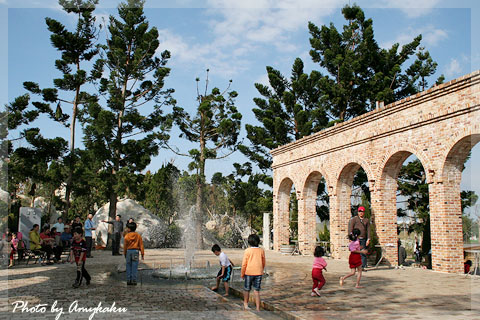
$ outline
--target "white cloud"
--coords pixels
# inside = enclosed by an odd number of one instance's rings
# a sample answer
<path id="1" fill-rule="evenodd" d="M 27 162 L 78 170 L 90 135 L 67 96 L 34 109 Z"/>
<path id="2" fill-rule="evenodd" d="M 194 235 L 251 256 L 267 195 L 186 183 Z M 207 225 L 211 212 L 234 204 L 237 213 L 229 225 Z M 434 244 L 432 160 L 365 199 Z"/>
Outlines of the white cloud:
<path id="1" fill-rule="evenodd" d="M 166 29 L 159 30 L 159 40 L 160 42 L 159 51 L 169 50 L 172 54 L 171 65 L 181 65 L 184 67 L 210 69 L 212 75 L 219 74 L 225 77 L 231 77 L 247 69 L 247 62 L 243 60 L 243 55 L 251 50 L 246 46 L 241 46 L 230 52 L 223 51 L 216 47 L 214 43 L 208 43 L 204 44 L 194 43 L 194 39 L 186 39 Z"/>
<path id="2" fill-rule="evenodd" d="M 254 62 L 255 55 L 265 53 L 265 46 L 274 46 L 278 51 L 291 53 L 298 49 L 294 44 L 293 34 L 301 29 L 306 31 L 308 21 L 315 21 L 318 25 L 324 17 L 329 15 L 344 4 L 344 0 L 328 0 L 320 4 L 315 0 L 307 0 L 299 2 L 291 0 L 259 0 L 231 1 L 207 0 L 206 20 L 211 31 L 211 38 L 206 43 L 194 38 L 185 38 L 168 29 L 159 30 L 160 50 L 169 50 L 172 54 L 171 64 L 175 64 L 202 66 L 209 67 L 213 74 L 217 68 L 225 77 L 232 77 L 237 73 L 247 70 Z"/>
<path id="3" fill-rule="evenodd" d="M 440 0 L 404 0 L 400 1 L 396 0 L 384 0 L 380 1 L 379 5 L 383 5 L 390 8 L 398 8 L 402 10 L 409 18 L 416 18 L 430 13 L 433 8 L 437 7 Z"/>
<path id="4" fill-rule="evenodd" d="M 211 8 L 209 11 L 210 16 L 214 17 L 210 25 L 216 37 L 217 44 L 221 46 L 229 46 L 246 41 L 258 44 L 270 44 L 283 51 L 292 51 L 296 49 L 291 44 L 291 33 L 295 32 L 301 29 L 306 29 L 307 21 L 316 21 L 320 20 L 324 17 L 330 15 L 336 8 L 344 5 L 344 0 L 335 0 L 323 1 L 320 5 L 318 1 L 310 0 L 301 1 L 283 0 L 278 1 L 268 0 L 259 0 L 231 1 L 209 0 L 208 3 Z"/>
<path id="5" fill-rule="evenodd" d="M 446 66 L 445 70 L 445 74 L 447 78 L 448 79 L 452 78 L 462 73 L 462 69 L 460 63 L 457 59 L 452 58 L 450 61 L 450 63 Z"/>
<path id="6" fill-rule="evenodd" d="M 422 40 L 421 45 L 427 47 L 427 48 L 436 46 L 442 41 L 448 39 L 448 32 L 444 29 L 435 28 L 432 24 L 424 27 L 419 28 L 415 28 L 411 27 L 406 30 L 400 34 L 394 39 L 380 44 L 381 47 L 386 48 L 390 48 L 394 43 L 398 43 L 402 46 L 412 41 L 417 35 L 422 34 Z"/>

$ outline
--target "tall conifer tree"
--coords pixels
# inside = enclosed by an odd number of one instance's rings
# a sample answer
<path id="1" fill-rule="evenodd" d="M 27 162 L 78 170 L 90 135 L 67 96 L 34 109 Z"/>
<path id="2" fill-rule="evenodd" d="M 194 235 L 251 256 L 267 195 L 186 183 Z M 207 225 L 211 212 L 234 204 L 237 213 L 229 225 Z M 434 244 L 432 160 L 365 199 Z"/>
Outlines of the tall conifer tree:
<path id="1" fill-rule="evenodd" d="M 118 10 L 119 19 L 110 16 L 108 40 L 102 51 L 102 60 L 97 61 L 97 65 L 107 67 L 108 78 L 101 78 L 100 94 L 106 99 L 106 106 L 102 107 L 98 102 L 89 104 L 83 117 L 86 147 L 104 164 L 102 174 L 106 182 L 106 191 L 110 202 L 109 216 L 114 218 L 116 214 L 117 197 L 129 183 L 136 183 L 135 173 L 145 169 L 152 157 L 158 154 L 159 145 L 169 137 L 167 132 L 172 123 L 163 113 L 161 108 L 174 102 L 171 97 L 172 89 L 164 89 L 164 82 L 170 71 L 166 66 L 171 54 L 167 51 L 162 52 L 158 58 L 156 54 L 159 45 L 157 28 L 149 26 L 143 11 L 144 1 L 136 0 L 130 0 L 119 5 Z"/>
<path id="2" fill-rule="evenodd" d="M 67 212 L 70 206 L 70 196 L 72 189 L 72 177 L 75 159 L 75 129 L 77 116 L 80 106 L 95 98 L 83 90 L 84 85 L 99 77 L 98 70 L 94 67 L 90 75 L 83 68 L 82 64 L 91 60 L 98 52 L 96 41 L 98 35 L 93 14 L 98 0 L 59 0 L 59 3 L 67 13 L 76 15 L 76 28 L 70 32 L 61 22 L 51 18 L 45 18 L 48 29 L 51 33 L 50 39 L 52 44 L 61 54 L 61 58 L 55 61 L 55 67 L 63 74 L 62 78 L 53 79 L 55 88 L 41 90 L 35 82 L 24 82 L 25 88 L 34 94 L 41 95 L 46 103 L 56 103 L 55 111 L 47 105 L 43 106 L 51 117 L 70 127 L 70 141 L 69 154 L 66 159 L 68 171 L 66 185 L 65 201 Z M 68 115 L 63 113 L 61 104 L 72 105 L 72 114 L 70 118 L 70 123 L 67 123 Z M 60 92 L 72 93 L 71 97 Z"/>
<path id="3" fill-rule="evenodd" d="M 217 88 L 213 88 L 211 92 L 208 92 L 208 69 L 205 92 L 201 93 L 198 88 L 199 79 L 197 77 L 197 96 L 198 106 L 194 115 L 189 115 L 182 107 L 174 107 L 174 114 L 175 122 L 179 127 L 181 131 L 180 137 L 183 137 L 189 141 L 196 143 L 198 147 L 190 150 L 188 154 L 183 154 L 173 149 L 177 154 L 190 157 L 193 161 L 189 165 L 189 170 L 196 170 L 196 200 L 195 204 L 196 210 L 196 242 L 199 249 L 203 249 L 203 225 L 204 213 L 205 169 L 206 161 L 224 158 L 234 151 L 235 151 L 238 144 L 237 140 L 240 129 L 242 116 L 237 110 L 234 99 L 238 96 L 237 91 L 229 91 L 229 86 L 223 93 Z M 222 155 L 218 153 L 223 150 L 232 152 Z"/>

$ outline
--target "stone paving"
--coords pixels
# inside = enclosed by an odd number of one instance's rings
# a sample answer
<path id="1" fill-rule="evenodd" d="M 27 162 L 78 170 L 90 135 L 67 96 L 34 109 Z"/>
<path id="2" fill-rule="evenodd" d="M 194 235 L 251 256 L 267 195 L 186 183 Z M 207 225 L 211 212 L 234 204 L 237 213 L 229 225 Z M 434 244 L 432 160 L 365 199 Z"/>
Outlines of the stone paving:
<path id="1" fill-rule="evenodd" d="M 197 281 L 177 282 L 165 280 L 156 282 L 143 279 L 141 285 L 127 287 L 123 279 L 125 273 L 117 274 L 117 267 L 124 261 L 122 256 L 112 257 L 110 253 L 95 251 L 94 258 L 87 261 L 87 269 L 92 277 L 92 284 L 78 289 L 71 288 L 75 275 L 75 266 L 68 264 L 59 264 L 48 266 L 17 266 L 12 269 L 0 270 L 0 319 L 55 319 L 59 312 L 51 312 L 51 305 L 57 300 L 57 307 L 63 307 L 64 312 L 59 319 L 88 319 L 92 312 L 83 313 L 67 312 L 73 301 L 78 301 L 78 307 L 96 307 L 101 301 L 102 307 L 111 307 L 115 301 L 115 308 L 128 308 L 126 313 L 96 313 L 93 319 L 209 319 L 216 317 L 227 319 L 272 319 L 279 318 L 296 319 L 480 319 L 480 277 L 441 273 L 413 268 L 395 269 L 382 268 L 364 273 L 362 280 L 363 289 L 355 289 L 353 278 L 348 279 L 342 288 L 337 279 L 349 271 L 347 261 L 327 259 L 327 270 L 324 274 L 327 282 L 320 297 L 310 297 L 312 257 L 298 256 L 286 256 L 273 252 L 267 252 L 267 271 L 270 275 L 263 282 L 261 295 L 267 306 L 277 312 L 260 312 L 242 311 L 241 299 L 231 296 L 226 299 L 206 288 L 208 281 L 203 283 Z M 183 250 L 152 249 L 146 251 L 146 260 L 141 265 L 142 269 L 163 268 L 183 263 Z M 14 301 L 28 301 L 29 308 L 38 304 L 48 304 L 45 313 L 20 313 L 19 308 L 13 313 Z M 205 266 L 207 261 L 215 268 L 218 264 L 218 258 L 208 251 L 196 252 L 195 266 Z M 236 266 L 240 266 L 243 250 L 224 249 Z M 241 282 L 234 282 L 231 286 L 241 292 L 242 286 Z"/>

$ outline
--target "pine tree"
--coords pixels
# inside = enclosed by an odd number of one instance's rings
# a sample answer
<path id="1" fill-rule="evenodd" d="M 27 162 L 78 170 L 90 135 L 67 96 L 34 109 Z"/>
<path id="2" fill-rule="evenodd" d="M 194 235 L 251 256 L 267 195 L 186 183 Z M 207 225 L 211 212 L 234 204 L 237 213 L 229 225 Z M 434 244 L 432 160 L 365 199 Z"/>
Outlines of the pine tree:
<path id="1" fill-rule="evenodd" d="M 321 77 L 320 72 L 312 71 L 310 75 L 305 74 L 303 61 L 298 57 L 294 62 L 290 79 L 286 79 L 278 70 L 268 66 L 266 68 L 271 88 L 256 82 L 255 87 L 263 97 L 253 99 L 257 107 L 252 109 L 261 126 L 246 124 L 247 137 L 251 142 L 250 146 L 239 146 L 240 151 L 246 155 L 264 171 L 269 170 L 272 162 L 270 150 L 321 130 L 327 126 L 328 120 L 324 111 L 319 105 L 320 94 L 317 84 Z M 265 182 L 271 185 L 271 179 Z"/>
<path id="2" fill-rule="evenodd" d="M 55 111 L 48 105 L 44 104 L 44 109 L 54 120 L 62 122 L 65 126 L 70 126 L 70 141 L 69 154 L 66 158 L 68 175 L 66 181 L 66 191 L 65 196 L 66 208 L 65 213 L 70 209 L 70 196 L 72 189 L 72 180 L 75 158 L 75 129 L 77 116 L 80 106 L 96 98 L 82 90 L 84 86 L 99 77 L 98 66 L 94 66 L 90 75 L 83 69 L 82 65 L 94 58 L 98 51 L 96 42 L 98 34 L 93 13 L 98 0 L 58 0 L 65 12 L 76 16 L 76 28 L 70 32 L 61 22 L 51 18 L 45 18 L 48 29 L 51 33 L 50 39 L 53 47 L 61 53 L 61 58 L 55 61 L 55 67 L 63 74 L 62 78 L 53 79 L 55 88 L 50 88 L 41 90 L 35 82 L 25 82 L 24 87 L 33 94 L 42 95 L 44 102 L 56 104 Z M 62 104 L 72 105 L 72 112 L 69 125 L 67 121 L 69 116 L 62 111 Z M 72 93 L 71 99 L 64 94 L 60 94 L 58 90 L 67 93 Z"/>
<path id="3" fill-rule="evenodd" d="M 109 217 L 114 218 L 116 214 L 117 198 L 120 193 L 125 192 L 125 188 L 137 183 L 135 173 L 144 170 L 154 156 L 158 154 L 159 147 L 168 137 L 168 131 L 171 126 L 171 122 L 168 117 L 163 115 L 163 107 L 174 102 L 171 96 L 173 89 L 164 89 L 164 82 L 170 71 L 166 66 L 170 53 L 164 50 L 158 58 L 155 53 L 159 46 L 157 28 L 149 26 L 143 11 L 144 1 L 130 0 L 119 5 L 118 12 L 120 19 L 110 16 L 109 35 L 106 46 L 102 46 L 101 54 L 102 58 L 96 64 L 100 73 L 102 66 L 107 68 L 109 78 L 101 78 L 99 92 L 106 99 L 106 106 L 102 107 L 99 103 L 89 103 L 82 117 L 84 128 L 86 146 L 102 164 L 102 174 L 106 183 L 106 191 L 109 201 Z M 142 106 L 147 110 L 141 113 Z"/>
<path id="4" fill-rule="evenodd" d="M 359 6 L 347 6 L 342 9 L 342 13 L 348 22 L 340 33 L 333 24 L 319 28 L 314 24 L 310 22 L 308 26 L 311 36 L 310 41 L 312 48 L 310 54 L 313 60 L 327 70 L 328 74 L 322 77 L 319 82 L 319 86 L 321 94 L 320 105 L 327 111 L 330 118 L 334 120 L 343 121 L 358 116 L 375 108 L 376 101 L 392 102 L 417 92 L 411 78 L 401 71 L 404 63 L 413 55 L 421 40 L 421 36 L 417 36 L 413 41 L 407 44 L 398 52 L 399 44 L 394 44 L 390 50 L 380 49 L 374 37 L 373 24 L 372 19 L 366 19 L 363 11 Z"/>
<path id="5" fill-rule="evenodd" d="M 242 115 L 237 111 L 234 100 L 238 95 L 236 91 L 229 91 L 230 85 L 223 93 L 217 88 L 213 88 L 209 94 L 208 89 L 208 74 L 209 70 L 207 70 L 207 78 L 204 92 L 201 94 L 198 86 L 199 80 L 197 77 L 197 98 L 198 104 L 195 115 L 189 115 L 182 107 L 174 107 L 174 111 L 173 115 L 176 123 L 181 131 L 180 137 L 187 139 L 188 141 L 196 143 L 198 147 L 190 150 L 188 154 L 184 154 L 175 149 L 171 148 L 175 153 L 192 158 L 192 162 L 189 165 L 189 170 L 196 170 L 196 200 L 195 204 L 196 212 L 196 242 L 199 249 L 203 247 L 203 231 L 204 209 L 205 171 L 206 161 L 224 158 L 236 150 L 238 144 L 237 140 L 239 135 Z M 231 152 L 223 155 L 218 153 L 223 150 Z"/>

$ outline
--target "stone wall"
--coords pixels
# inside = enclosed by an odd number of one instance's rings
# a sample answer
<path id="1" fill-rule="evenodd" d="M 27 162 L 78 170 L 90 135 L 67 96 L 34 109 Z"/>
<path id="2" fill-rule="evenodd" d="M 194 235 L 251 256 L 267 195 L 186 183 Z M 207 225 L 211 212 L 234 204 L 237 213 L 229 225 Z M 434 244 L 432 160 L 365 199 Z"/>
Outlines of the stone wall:
<path id="1" fill-rule="evenodd" d="M 350 197 L 354 174 L 361 166 L 367 173 L 371 195 L 372 213 L 380 243 L 386 249 L 386 262 L 397 265 L 397 228 L 396 203 L 397 177 L 404 161 L 412 154 L 420 160 L 426 172 L 429 185 L 432 240 L 432 261 L 434 270 L 449 272 L 463 272 L 463 249 L 460 192 L 460 185 L 462 166 L 470 150 L 480 139 L 480 70 L 378 109 L 320 132 L 272 150 L 274 179 L 274 249 L 279 250 L 279 245 L 288 243 L 288 217 L 291 186 L 295 186 L 299 203 L 299 245 L 302 253 L 312 254 L 315 244 L 315 207 L 316 189 L 321 178 L 325 178 L 330 199 L 330 228 L 333 257 L 344 258 L 348 256 L 347 224 L 350 218 Z"/>

